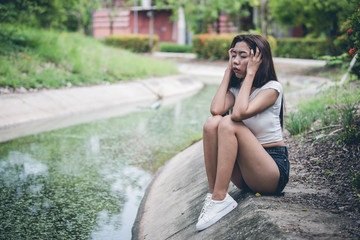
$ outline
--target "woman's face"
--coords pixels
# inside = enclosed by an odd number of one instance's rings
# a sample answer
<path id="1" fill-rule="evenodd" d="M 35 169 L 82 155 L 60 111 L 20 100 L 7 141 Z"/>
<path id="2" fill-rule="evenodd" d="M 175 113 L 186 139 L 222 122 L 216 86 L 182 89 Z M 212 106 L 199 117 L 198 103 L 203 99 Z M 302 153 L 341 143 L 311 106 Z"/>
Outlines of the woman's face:
<path id="1" fill-rule="evenodd" d="M 241 78 L 239 79 L 245 78 L 246 74 L 247 66 L 249 60 L 250 54 L 250 49 L 246 42 L 242 41 L 243 42 L 237 42 L 231 52 L 231 57 L 232 67 L 235 74 L 237 78 Z"/>

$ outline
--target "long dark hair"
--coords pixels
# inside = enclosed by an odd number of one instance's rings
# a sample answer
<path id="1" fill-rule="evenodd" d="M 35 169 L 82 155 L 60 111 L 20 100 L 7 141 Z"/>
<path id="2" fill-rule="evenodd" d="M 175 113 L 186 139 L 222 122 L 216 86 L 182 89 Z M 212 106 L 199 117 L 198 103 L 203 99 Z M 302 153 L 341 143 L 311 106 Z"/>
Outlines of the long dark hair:
<path id="1" fill-rule="evenodd" d="M 273 62 L 270 44 L 268 42 L 265 38 L 259 35 L 245 34 L 240 34 L 235 37 L 232 42 L 230 48 L 234 48 L 237 43 L 242 41 L 246 42 L 250 49 L 252 49 L 256 54 L 256 46 L 262 54 L 262 62 L 257 72 L 256 72 L 252 86 L 258 88 L 262 87 L 264 85 L 268 82 L 272 80 L 278 81 Z M 242 80 L 237 78 L 233 72 L 230 81 L 229 87 L 239 87 L 239 85 Z M 283 128 L 283 118 L 284 102 L 282 98 L 280 114 L 280 123 Z"/>

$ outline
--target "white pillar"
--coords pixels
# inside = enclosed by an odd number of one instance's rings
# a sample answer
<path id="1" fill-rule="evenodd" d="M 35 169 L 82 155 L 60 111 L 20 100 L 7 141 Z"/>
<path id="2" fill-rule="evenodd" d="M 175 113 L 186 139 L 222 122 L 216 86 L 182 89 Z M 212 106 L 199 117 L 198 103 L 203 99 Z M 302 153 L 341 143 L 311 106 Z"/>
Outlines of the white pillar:
<path id="1" fill-rule="evenodd" d="M 177 43 L 180 45 L 185 45 L 186 35 L 186 31 L 185 18 L 184 11 L 182 7 L 180 7 L 178 11 L 178 28 L 177 26 L 178 32 L 177 30 L 178 34 Z"/>

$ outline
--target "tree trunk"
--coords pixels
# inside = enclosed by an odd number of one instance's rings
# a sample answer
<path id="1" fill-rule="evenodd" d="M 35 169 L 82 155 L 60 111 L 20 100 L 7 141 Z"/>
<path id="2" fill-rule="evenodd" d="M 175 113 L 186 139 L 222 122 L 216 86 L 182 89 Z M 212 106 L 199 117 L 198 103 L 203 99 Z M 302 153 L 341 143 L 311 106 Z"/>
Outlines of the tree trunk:
<path id="1" fill-rule="evenodd" d="M 78 18 L 77 16 L 78 20 L 78 32 L 83 33 L 84 33 L 84 31 L 82 21 L 82 15 L 80 11 L 78 14 Z"/>
<path id="2" fill-rule="evenodd" d="M 261 27 L 261 31 L 264 36 L 268 35 L 268 22 L 267 24 L 268 16 L 268 11 L 267 13 L 268 7 L 268 0 L 261 0 L 260 4 L 260 8 L 261 16 L 260 15 L 261 21 L 260 23 Z"/>
<path id="3" fill-rule="evenodd" d="M 218 14 L 216 22 L 216 33 L 219 34 L 220 34 L 220 11 L 218 11 Z"/>

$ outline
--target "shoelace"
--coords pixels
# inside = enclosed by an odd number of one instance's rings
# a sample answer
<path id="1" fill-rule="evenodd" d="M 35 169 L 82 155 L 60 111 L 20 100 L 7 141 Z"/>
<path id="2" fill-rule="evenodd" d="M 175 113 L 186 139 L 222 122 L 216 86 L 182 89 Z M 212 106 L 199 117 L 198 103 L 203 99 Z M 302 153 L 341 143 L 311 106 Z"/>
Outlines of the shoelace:
<path id="1" fill-rule="evenodd" d="M 200 218 L 204 217 L 205 212 L 213 206 L 213 202 L 211 201 L 211 197 L 210 197 L 206 199 L 205 202 L 205 203 L 202 209 L 200 214 Z"/>
<path id="2" fill-rule="evenodd" d="M 210 200 L 206 205 L 206 206 L 202 215 L 201 218 L 205 220 L 205 221 L 209 221 L 210 219 L 207 213 L 208 213 L 209 210 L 214 206 L 214 202 Z"/>

